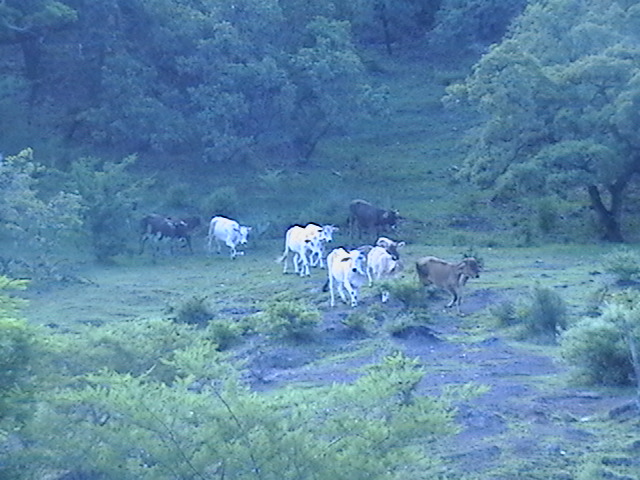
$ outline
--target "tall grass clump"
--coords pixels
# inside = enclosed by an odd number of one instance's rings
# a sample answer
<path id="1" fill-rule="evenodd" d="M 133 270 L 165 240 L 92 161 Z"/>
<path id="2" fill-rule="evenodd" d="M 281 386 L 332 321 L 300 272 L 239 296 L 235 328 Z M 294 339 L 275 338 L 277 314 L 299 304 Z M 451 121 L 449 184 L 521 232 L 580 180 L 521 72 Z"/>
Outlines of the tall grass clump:
<path id="1" fill-rule="evenodd" d="M 602 260 L 603 268 L 608 272 L 613 274 L 619 282 L 630 282 L 640 279 L 640 254 L 627 248 L 619 248 L 605 255 Z"/>
<path id="2" fill-rule="evenodd" d="M 314 331 L 320 320 L 320 313 L 318 309 L 310 305 L 295 300 L 287 299 L 275 299 L 268 304 L 262 316 L 263 325 L 262 327 L 265 333 L 279 337 L 287 338 L 295 340 L 307 340 L 312 337 Z"/>
<path id="3" fill-rule="evenodd" d="M 500 322 L 504 322 L 508 325 L 513 324 L 517 325 L 518 337 L 523 339 L 528 338 L 537 340 L 554 342 L 559 334 L 567 328 L 567 305 L 560 295 L 550 288 L 539 286 L 534 287 L 529 297 L 517 305 L 497 307 L 493 312 Z"/>

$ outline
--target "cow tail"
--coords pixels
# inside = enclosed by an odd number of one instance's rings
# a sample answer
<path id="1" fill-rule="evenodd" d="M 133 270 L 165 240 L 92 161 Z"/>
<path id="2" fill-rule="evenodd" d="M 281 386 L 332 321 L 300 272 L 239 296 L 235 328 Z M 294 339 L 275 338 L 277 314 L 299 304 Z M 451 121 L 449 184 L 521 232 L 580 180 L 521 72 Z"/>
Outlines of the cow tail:
<path id="1" fill-rule="evenodd" d="M 330 282 L 328 278 L 322 288 L 322 292 L 326 292 L 329 291 L 329 284 Z"/>

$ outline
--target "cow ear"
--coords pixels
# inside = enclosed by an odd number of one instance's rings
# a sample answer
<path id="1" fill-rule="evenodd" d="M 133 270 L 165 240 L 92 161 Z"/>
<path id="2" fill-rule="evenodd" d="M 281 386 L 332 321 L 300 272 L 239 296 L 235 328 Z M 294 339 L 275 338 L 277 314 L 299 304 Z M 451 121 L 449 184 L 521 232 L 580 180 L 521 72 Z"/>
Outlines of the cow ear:
<path id="1" fill-rule="evenodd" d="M 400 248 L 406 245 L 407 244 L 403 241 L 400 242 L 399 241 L 396 247 L 396 248 Z"/>

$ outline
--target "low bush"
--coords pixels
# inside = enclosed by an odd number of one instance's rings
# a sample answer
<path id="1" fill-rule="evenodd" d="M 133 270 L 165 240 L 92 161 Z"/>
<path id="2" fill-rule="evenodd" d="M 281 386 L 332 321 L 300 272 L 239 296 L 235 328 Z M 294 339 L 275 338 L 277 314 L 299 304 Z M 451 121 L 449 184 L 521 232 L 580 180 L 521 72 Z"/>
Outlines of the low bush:
<path id="1" fill-rule="evenodd" d="M 503 327 L 508 327 L 513 325 L 517 323 L 518 321 L 517 309 L 515 303 L 509 300 L 507 300 L 497 304 L 493 306 L 489 309 L 490 314 L 496 319 L 498 326 Z"/>
<path id="2" fill-rule="evenodd" d="M 206 330 L 206 335 L 209 340 L 218 346 L 218 350 L 226 350 L 239 341 L 242 334 L 242 328 L 238 323 L 233 320 L 227 319 L 213 319 L 208 324 Z"/>
<path id="3" fill-rule="evenodd" d="M 267 305 L 263 315 L 263 329 L 266 333 L 280 337 L 284 337 L 299 340 L 309 339 L 312 335 L 320 319 L 320 312 L 316 308 L 298 301 L 287 299 L 276 299 Z"/>
<path id="4" fill-rule="evenodd" d="M 358 310 L 350 312 L 342 321 L 342 324 L 349 329 L 354 332 L 360 334 L 365 334 L 372 330 L 375 326 L 375 319 L 371 317 L 368 313 Z"/>
<path id="5" fill-rule="evenodd" d="M 601 317 L 595 318 L 585 318 L 564 333 L 561 339 L 561 348 L 563 357 L 570 364 L 576 367 L 580 381 L 587 384 L 616 385 L 629 385 L 633 374 L 633 370 L 630 355 L 619 328 L 607 318 L 606 314 Z"/>
<path id="6" fill-rule="evenodd" d="M 214 314 L 211 310 L 207 302 L 207 296 L 192 296 L 176 306 L 169 306 L 167 310 L 172 320 L 178 323 L 181 323 L 200 326 L 204 326 L 213 318 Z"/>
<path id="7" fill-rule="evenodd" d="M 627 248 L 619 248 L 604 256 L 602 262 L 604 270 L 615 275 L 617 280 L 623 282 L 627 282 L 637 280 L 640 278 L 640 254 Z"/>
<path id="8" fill-rule="evenodd" d="M 405 308 L 418 307 L 425 306 L 426 303 L 425 290 L 420 284 L 413 279 L 401 279 L 401 280 L 386 282 L 380 287 L 386 289 L 389 293 L 390 297 L 398 299 L 402 303 Z"/>
<path id="9" fill-rule="evenodd" d="M 536 286 L 531 294 L 529 301 L 523 306 L 523 310 L 519 322 L 523 329 L 522 333 L 523 337 L 533 337 L 539 339 L 544 339 L 554 341 L 561 332 L 566 329 L 567 323 L 567 309 L 566 304 L 560 295 L 550 288 L 538 286 Z"/>

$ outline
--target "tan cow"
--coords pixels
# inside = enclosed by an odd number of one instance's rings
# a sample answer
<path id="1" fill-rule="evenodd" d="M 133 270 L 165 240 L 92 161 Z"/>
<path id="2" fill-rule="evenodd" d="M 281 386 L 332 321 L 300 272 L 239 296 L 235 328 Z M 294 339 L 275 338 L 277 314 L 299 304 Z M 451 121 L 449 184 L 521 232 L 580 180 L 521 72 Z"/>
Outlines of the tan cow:
<path id="1" fill-rule="evenodd" d="M 439 288 L 448 291 L 452 296 L 452 300 L 446 305 L 447 309 L 455 305 L 457 309 L 457 313 L 460 314 L 461 292 L 463 287 L 470 278 L 479 278 L 480 267 L 477 260 L 472 257 L 468 257 L 456 264 L 448 262 L 433 256 L 428 256 L 420 259 L 416 262 L 416 269 L 421 283 L 426 286 L 432 284 Z"/>

